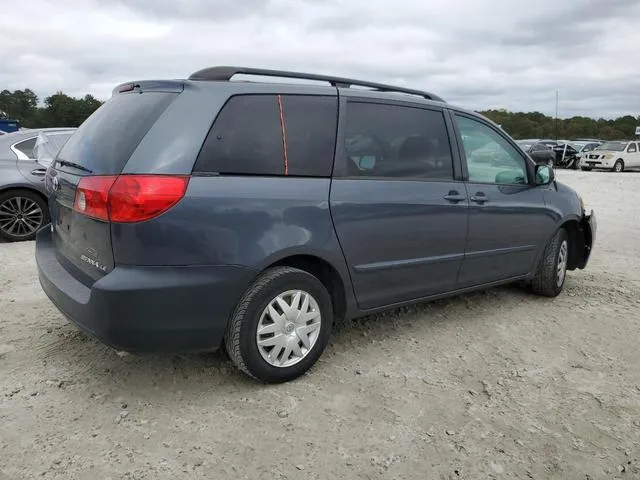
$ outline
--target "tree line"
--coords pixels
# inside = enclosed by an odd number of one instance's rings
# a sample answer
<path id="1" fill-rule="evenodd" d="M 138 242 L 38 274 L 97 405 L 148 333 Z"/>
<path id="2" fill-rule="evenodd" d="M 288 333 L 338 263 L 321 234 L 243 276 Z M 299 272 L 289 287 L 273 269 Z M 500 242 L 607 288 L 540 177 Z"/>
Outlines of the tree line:
<path id="1" fill-rule="evenodd" d="M 21 126 L 27 128 L 68 127 L 77 127 L 103 103 L 91 95 L 87 95 L 82 98 L 75 98 L 59 92 L 45 98 L 44 103 L 40 104 L 38 96 L 30 89 L 12 91 L 6 90 L 0 91 L 0 115 L 5 115 L 11 119 L 18 120 Z"/>
<path id="2" fill-rule="evenodd" d="M 556 119 L 539 112 L 511 112 L 501 109 L 479 112 L 498 124 L 516 139 L 529 138 L 559 138 L 564 139 L 587 138 L 597 138 L 605 140 L 629 139 L 634 137 L 636 126 L 640 126 L 640 117 L 624 116 L 614 119 L 595 119 L 582 116 L 575 116 L 571 118 Z M 48 127 L 77 127 L 103 103 L 91 95 L 87 95 L 82 98 L 71 97 L 60 91 L 44 99 L 44 103 L 40 104 L 38 96 L 30 89 L 12 91 L 4 90 L 0 92 L 0 111 L 8 117 L 19 121 L 22 126 L 27 128 Z"/>

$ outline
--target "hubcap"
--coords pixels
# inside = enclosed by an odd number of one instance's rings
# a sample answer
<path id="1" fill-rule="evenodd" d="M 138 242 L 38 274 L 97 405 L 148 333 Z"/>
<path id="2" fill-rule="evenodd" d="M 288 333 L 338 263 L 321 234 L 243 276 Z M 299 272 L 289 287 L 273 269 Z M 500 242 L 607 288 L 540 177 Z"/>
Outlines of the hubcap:
<path id="1" fill-rule="evenodd" d="M 617 162 L 615 166 L 616 173 L 617 172 L 621 172 L 622 170 L 622 164 L 619 162 Z"/>
<path id="2" fill-rule="evenodd" d="M 560 287 L 562 286 L 566 275 L 567 264 L 568 260 L 568 246 L 567 241 L 563 241 L 560 247 L 560 250 L 558 255 L 557 272 L 557 286 Z"/>
<path id="3" fill-rule="evenodd" d="M 17 196 L 5 200 L 0 206 L 0 230 L 7 234 L 16 237 L 27 237 L 36 232 L 41 225 L 43 220 L 43 212 L 39 205 L 34 201 L 28 198 Z"/>
<path id="4" fill-rule="evenodd" d="M 279 295 L 272 300 L 262 313 L 257 328 L 256 338 L 258 349 L 263 359 L 272 366 L 281 367 L 288 367 L 294 365 L 306 357 L 313 348 L 318 339 L 321 327 L 321 314 L 317 301 L 308 293 L 301 290 L 290 290 Z"/>

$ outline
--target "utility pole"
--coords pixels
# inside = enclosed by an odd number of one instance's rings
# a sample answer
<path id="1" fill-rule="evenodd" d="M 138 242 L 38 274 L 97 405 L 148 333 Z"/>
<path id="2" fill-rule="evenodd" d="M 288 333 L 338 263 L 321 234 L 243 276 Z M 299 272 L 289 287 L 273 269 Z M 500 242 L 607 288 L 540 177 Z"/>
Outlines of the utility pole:
<path id="1" fill-rule="evenodd" d="M 558 111 L 559 97 L 559 93 L 557 89 L 556 91 L 556 100 L 555 119 L 555 139 L 557 142 L 558 138 Z"/>

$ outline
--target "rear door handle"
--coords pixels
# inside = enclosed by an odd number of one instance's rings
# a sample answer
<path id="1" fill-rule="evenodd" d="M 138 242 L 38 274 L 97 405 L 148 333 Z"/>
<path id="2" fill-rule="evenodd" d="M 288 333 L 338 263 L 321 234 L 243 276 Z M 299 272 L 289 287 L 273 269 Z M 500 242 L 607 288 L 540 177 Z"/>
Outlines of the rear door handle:
<path id="1" fill-rule="evenodd" d="M 469 198 L 469 199 L 475 203 L 482 204 L 488 201 L 488 197 L 482 192 L 479 192 Z"/>
<path id="2" fill-rule="evenodd" d="M 46 169 L 36 169 L 31 171 L 31 174 L 38 176 L 42 176 L 46 175 Z"/>
<path id="3" fill-rule="evenodd" d="M 444 200 L 445 199 L 451 202 L 456 203 L 466 200 L 466 196 L 464 195 L 459 194 L 459 192 L 453 190 L 448 193 L 448 194 L 444 196 Z"/>

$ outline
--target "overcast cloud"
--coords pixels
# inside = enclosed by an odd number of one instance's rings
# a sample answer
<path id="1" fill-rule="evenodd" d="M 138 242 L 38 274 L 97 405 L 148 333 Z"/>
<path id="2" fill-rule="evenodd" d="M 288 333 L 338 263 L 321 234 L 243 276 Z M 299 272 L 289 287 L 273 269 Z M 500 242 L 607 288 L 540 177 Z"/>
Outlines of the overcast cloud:
<path id="1" fill-rule="evenodd" d="M 307 71 L 354 77 L 430 90 L 451 102 L 472 109 L 502 108 L 521 111 L 535 110 L 554 115 L 555 91 L 559 89 L 561 117 L 579 115 L 612 117 L 640 114 L 640 0 L 393 0 L 13 0 L 4 2 L 0 15 L 0 89 L 31 88 L 42 97 L 60 90 L 77 97 L 89 93 L 106 100 L 115 84 L 133 79 L 156 78 L 184 78 L 197 69 L 213 65 L 240 65 Z"/>

